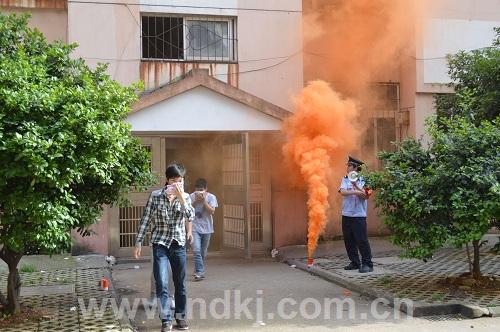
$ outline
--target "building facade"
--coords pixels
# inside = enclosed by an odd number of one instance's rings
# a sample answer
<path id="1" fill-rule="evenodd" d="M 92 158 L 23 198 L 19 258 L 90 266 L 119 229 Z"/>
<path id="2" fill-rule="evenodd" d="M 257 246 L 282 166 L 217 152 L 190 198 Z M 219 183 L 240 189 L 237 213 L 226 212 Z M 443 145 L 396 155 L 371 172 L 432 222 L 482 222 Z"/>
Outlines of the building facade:
<path id="1" fill-rule="evenodd" d="M 307 228 L 306 193 L 289 187 L 281 168 L 281 122 L 293 112 L 291 97 L 297 94 L 307 81 L 325 77 L 314 67 L 304 66 L 303 14 L 321 10 L 323 0 L 215 0 L 211 1 L 193 0 L 0 0 L 1 12 L 32 13 L 30 24 L 40 29 L 49 39 L 79 44 L 73 56 L 83 58 L 91 66 L 107 62 L 109 76 L 126 85 L 144 81 L 144 93 L 127 118 L 133 132 L 151 153 L 151 169 L 158 177 L 158 183 L 145 192 L 130 193 L 131 207 L 106 207 L 100 221 L 93 228 L 95 235 L 83 239 L 75 234 L 75 252 L 95 252 L 123 257 L 130 256 L 138 223 L 150 191 L 160 188 L 165 181 L 164 170 L 171 161 L 181 161 L 188 169 L 186 189 L 192 191 L 195 179 L 202 176 L 208 180 L 209 188 L 219 199 L 211 250 L 234 248 L 249 253 L 292 244 L 306 243 Z M 374 83 L 374 90 L 383 97 L 384 105 L 372 112 L 365 134 L 366 151 L 373 159 L 377 150 L 390 148 L 390 142 L 410 135 L 425 138 L 424 118 L 434 112 L 433 97 L 435 93 L 452 93 L 446 71 L 445 55 L 463 49 L 473 49 L 490 45 L 493 35 L 492 27 L 500 25 L 500 3 L 495 0 L 440 0 L 429 14 L 417 19 L 412 47 L 406 51 L 412 56 L 397 58 Z M 373 209 L 369 213 L 369 232 L 373 235 L 384 233 Z M 339 216 L 332 215 L 325 235 L 340 235 Z"/>
<path id="2" fill-rule="evenodd" d="M 195 179 L 202 176 L 208 180 L 209 188 L 220 200 L 215 217 L 215 229 L 211 249 L 235 248 L 246 252 L 261 251 L 287 243 L 287 235 L 277 232 L 280 216 L 272 213 L 274 206 L 272 184 L 272 156 L 279 155 L 279 134 L 283 119 L 291 113 L 291 97 L 299 92 L 303 86 L 301 4 L 300 0 L 255 1 L 237 0 L 109 1 L 83 1 L 39 0 L 33 1 L 0 1 L 3 12 L 31 12 L 30 24 L 40 29 L 49 39 L 79 44 L 73 56 L 83 58 L 91 67 L 107 62 L 109 76 L 125 85 L 144 81 L 144 93 L 127 118 L 134 135 L 139 137 L 152 156 L 151 169 L 158 177 L 158 183 L 145 192 L 133 192 L 129 196 L 132 205 L 127 207 L 106 207 L 100 221 L 93 228 L 95 235 L 83 238 L 75 234 L 75 251 L 130 256 L 137 227 L 150 191 L 161 187 L 165 181 L 164 170 L 171 161 L 180 161 L 187 167 L 186 189 L 192 192 Z M 306 236 L 304 226 L 300 232 L 301 243 Z"/>

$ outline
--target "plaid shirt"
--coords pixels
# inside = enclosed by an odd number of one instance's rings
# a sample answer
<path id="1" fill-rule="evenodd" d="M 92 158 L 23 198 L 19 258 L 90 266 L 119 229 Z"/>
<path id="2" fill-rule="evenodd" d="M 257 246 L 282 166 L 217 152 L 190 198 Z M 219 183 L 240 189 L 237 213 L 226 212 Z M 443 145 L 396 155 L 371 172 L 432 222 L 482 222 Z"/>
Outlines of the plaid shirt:
<path id="1" fill-rule="evenodd" d="M 166 197 L 165 188 L 151 192 L 149 198 L 139 225 L 136 243 L 137 247 L 142 244 L 152 217 L 156 220 L 153 226 L 151 243 L 163 245 L 169 248 L 173 240 L 177 241 L 179 245 L 184 246 L 186 241 L 185 218 L 190 222 L 194 219 L 194 211 L 189 194 L 184 193 L 184 197 L 186 202 L 184 208 L 177 198 L 169 202 Z"/>

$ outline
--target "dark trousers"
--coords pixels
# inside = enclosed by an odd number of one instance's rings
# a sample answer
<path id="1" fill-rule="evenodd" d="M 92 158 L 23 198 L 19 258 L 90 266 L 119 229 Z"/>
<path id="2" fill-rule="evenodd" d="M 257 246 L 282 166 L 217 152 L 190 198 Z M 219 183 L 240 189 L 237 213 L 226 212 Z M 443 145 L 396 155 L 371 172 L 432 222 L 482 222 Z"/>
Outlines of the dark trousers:
<path id="1" fill-rule="evenodd" d="M 180 245 L 174 240 L 168 248 L 162 245 L 153 244 L 153 272 L 155 277 L 156 287 L 156 295 L 160 303 L 160 320 L 165 320 L 172 321 L 172 317 L 169 300 L 168 274 L 169 272 L 168 266 L 170 262 L 175 290 L 175 318 L 180 319 L 184 319 L 186 314 L 186 306 L 187 296 L 185 279 L 186 277 L 186 247 Z"/>
<path id="2" fill-rule="evenodd" d="M 366 217 L 352 217 L 342 216 L 342 228 L 345 246 L 350 261 L 360 267 L 360 261 L 358 251 L 360 252 L 362 259 L 361 261 L 363 265 L 373 267 L 371 251 L 370 245 L 368 241 Z"/>

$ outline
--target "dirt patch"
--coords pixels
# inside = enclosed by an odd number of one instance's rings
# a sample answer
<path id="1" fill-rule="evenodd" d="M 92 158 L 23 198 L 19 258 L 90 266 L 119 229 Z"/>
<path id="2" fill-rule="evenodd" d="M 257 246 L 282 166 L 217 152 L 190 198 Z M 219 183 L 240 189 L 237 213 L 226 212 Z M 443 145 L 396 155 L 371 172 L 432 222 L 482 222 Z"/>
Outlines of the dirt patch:
<path id="1" fill-rule="evenodd" d="M 452 293 L 459 292 L 477 292 L 481 293 L 490 292 L 500 292 L 500 279 L 493 276 L 483 276 L 476 280 L 472 277 L 470 273 L 466 273 L 455 277 L 448 277 L 437 282 L 439 286 L 448 290 Z"/>
<path id="2" fill-rule="evenodd" d="M 51 319 L 53 314 L 50 310 L 41 308 L 34 309 L 30 308 L 22 308 L 20 314 L 8 314 L 3 312 L 0 304 L 0 329 L 17 327 L 17 326 L 29 323 L 35 323 L 44 320 Z"/>

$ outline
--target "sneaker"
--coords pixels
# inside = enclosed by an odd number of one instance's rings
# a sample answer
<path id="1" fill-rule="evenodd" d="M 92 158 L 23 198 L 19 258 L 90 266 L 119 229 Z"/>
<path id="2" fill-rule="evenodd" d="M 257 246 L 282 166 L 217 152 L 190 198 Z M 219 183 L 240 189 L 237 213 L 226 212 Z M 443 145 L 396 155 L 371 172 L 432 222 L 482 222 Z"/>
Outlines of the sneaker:
<path id="1" fill-rule="evenodd" d="M 195 274 L 194 277 L 194 281 L 200 281 L 206 278 L 205 277 L 205 276 L 199 274 Z"/>
<path id="2" fill-rule="evenodd" d="M 162 332 L 171 332 L 172 330 L 172 322 L 170 321 L 164 321 L 166 322 L 162 322 L 161 331 Z"/>
<path id="3" fill-rule="evenodd" d="M 189 328 L 187 323 L 186 320 L 182 319 L 176 319 L 176 324 L 177 322 L 176 328 L 180 330 L 188 330 Z"/>
<path id="4" fill-rule="evenodd" d="M 363 264 L 359 270 L 360 273 L 364 273 L 373 272 L 373 270 L 374 270 L 372 266 L 364 265 Z"/>
<path id="5" fill-rule="evenodd" d="M 359 269 L 359 265 L 356 264 L 352 262 L 350 264 L 344 267 L 344 270 L 357 270 Z"/>

